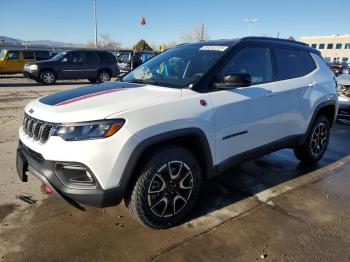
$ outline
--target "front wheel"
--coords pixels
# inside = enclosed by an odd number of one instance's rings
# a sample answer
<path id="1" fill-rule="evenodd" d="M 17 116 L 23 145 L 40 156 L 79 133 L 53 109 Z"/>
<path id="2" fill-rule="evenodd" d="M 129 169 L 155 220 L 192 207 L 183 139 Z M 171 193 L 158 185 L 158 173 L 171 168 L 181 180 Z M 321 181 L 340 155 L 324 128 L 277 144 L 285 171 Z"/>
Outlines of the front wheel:
<path id="1" fill-rule="evenodd" d="M 185 218 L 192 208 L 199 194 L 201 183 L 201 171 L 197 160 L 193 154 L 185 148 L 174 146 L 168 146 L 156 150 L 140 169 L 140 175 L 125 202 L 130 212 L 134 218 L 146 226 L 154 228 L 168 228 L 177 225 Z"/>
<path id="2" fill-rule="evenodd" d="M 54 72 L 50 70 L 43 70 L 45 71 L 41 72 L 40 76 L 40 80 L 43 84 L 50 85 L 54 84 L 56 81 L 56 76 Z"/>
<path id="3" fill-rule="evenodd" d="M 302 162 L 308 164 L 314 164 L 318 162 L 323 156 L 326 151 L 329 142 L 330 134 L 330 124 L 328 118 L 322 115 L 317 118 L 312 127 L 311 131 L 306 140 L 304 144 L 294 150 L 295 156 Z"/>

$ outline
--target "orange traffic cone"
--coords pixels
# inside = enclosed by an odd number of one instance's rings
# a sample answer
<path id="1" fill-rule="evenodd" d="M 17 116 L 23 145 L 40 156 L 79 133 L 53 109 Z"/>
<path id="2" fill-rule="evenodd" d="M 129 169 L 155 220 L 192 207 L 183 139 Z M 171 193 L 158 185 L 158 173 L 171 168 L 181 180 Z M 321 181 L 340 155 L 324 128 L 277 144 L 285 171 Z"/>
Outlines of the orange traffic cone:
<path id="1" fill-rule="evenodd" d="M 141 25 L 146 25 L 146 21 L 144 16 L 142 16 L 141 19 Z"/>

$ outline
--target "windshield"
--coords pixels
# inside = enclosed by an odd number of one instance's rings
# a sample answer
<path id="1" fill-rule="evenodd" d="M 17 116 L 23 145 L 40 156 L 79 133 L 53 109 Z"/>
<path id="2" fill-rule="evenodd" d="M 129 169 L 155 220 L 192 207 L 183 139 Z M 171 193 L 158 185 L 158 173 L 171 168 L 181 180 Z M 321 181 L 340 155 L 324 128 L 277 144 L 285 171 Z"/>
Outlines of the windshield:
<path id="1" fill-rule="evenodd" d="M 0 54 L 0 58 L 4 58 L 6 54 L 6 50 L 1 50 Z"/>
<path id="2" fill-rule="evenodd" d="M 63 52 L 59 53 L 52 58 L 50 59 L 55 60 L 61 60 L 66 54 L 66 52 Z"/>
<path id="3" fill-rule="evenodd" d="M 148 83 L 162 86 L 179 88 L 188 87 L 197 82 L 223 55 L 228 48 L 227 46 L 206 46 L 193 45 L 189 46 L 183 46 L 167 50 L 141 65 L 121 79 L 122 81 L 129 82 L 137 82 Z"/>

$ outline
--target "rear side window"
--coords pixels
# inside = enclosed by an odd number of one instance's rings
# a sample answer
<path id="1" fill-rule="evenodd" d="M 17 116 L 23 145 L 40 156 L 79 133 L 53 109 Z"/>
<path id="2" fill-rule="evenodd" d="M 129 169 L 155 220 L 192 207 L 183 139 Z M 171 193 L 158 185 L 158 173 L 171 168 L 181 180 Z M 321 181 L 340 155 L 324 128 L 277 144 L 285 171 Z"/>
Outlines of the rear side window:
<path id="1" fill-rule="evenodd" d="M 313 71 L 317 68 L 316 64 L 310 53 L 306 51 L 304 51 L 303 54 L 304 54 L 305 64 L 307 68 L 307 73 L 309 73 Z"/>
<path id="2" fill-rule="evenodd" d="M 32 51 L 23 51 L 23 58 L 26 59 L 34 59 L 34 52 Z"/>
<path id="3" fill-rule="evenodd" d="M 100 62 L 105 63 L 115 63 L 116 61 L 116 59 L 114 55 L 108 52 L 97 52 L 97 56 L 98 56 Z"/>
<path id="4" fill-rule="evenodd" d="M 51 58 L 50 53 L 47 51 L 35 51 L 36 60 L 47 60 Z"/>
<path id="5" fill-rule="evenodd" d="M 312 61 L 306 62 L 306 56 L 304 52 L 300 50 L 295 49 L 281 48 L 273 48 L 274 55 L 276 68 L 276 74 L 277 80 L 282 80 L 300 77 L 305 75 L 309 73 L 310 69 L 306 64 Z"/>

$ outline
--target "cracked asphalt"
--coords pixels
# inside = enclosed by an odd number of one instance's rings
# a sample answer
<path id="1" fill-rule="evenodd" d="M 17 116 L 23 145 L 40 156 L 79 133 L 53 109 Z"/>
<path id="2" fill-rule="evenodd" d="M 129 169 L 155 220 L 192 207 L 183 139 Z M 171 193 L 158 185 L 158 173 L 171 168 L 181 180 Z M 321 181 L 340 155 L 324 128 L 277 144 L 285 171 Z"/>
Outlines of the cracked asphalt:
<path id="1" fill-rule="evenodd" d="M 75 209 L 56 197 L 43 194 L 40 189 L 40 182 L 32 177 L 28 183 L 20 183 L 15 171 L 15 152 L 18 138 L 17 132 L 21 122 L 23 107 L 31 99 L 57 91 L 81 86 L 88 82 L 66 81 L 54 86 L 42 86 L 20 77 L 8 77 L 0 76 L 0 164 L 2 168 L 0 178 L 0 261 L 197 261 L 350 261 L 350 122 L 337 122 L 333 129 L 329 147 L 323 159 L 316 167 L 303 167 L 294 157 L 292 151 L 286 149 L 240 165 L 209 181 L 204 185 L 199 201 L 191 215 L 182 225 L 168 230 L 153 230 L 143 227 L 130 217 L 124 205 L 102 209 L 87 207 L 85 212 Z M 15 198 L 21 194 L 33 197 L 37 202 L 31 206 Z"/>

